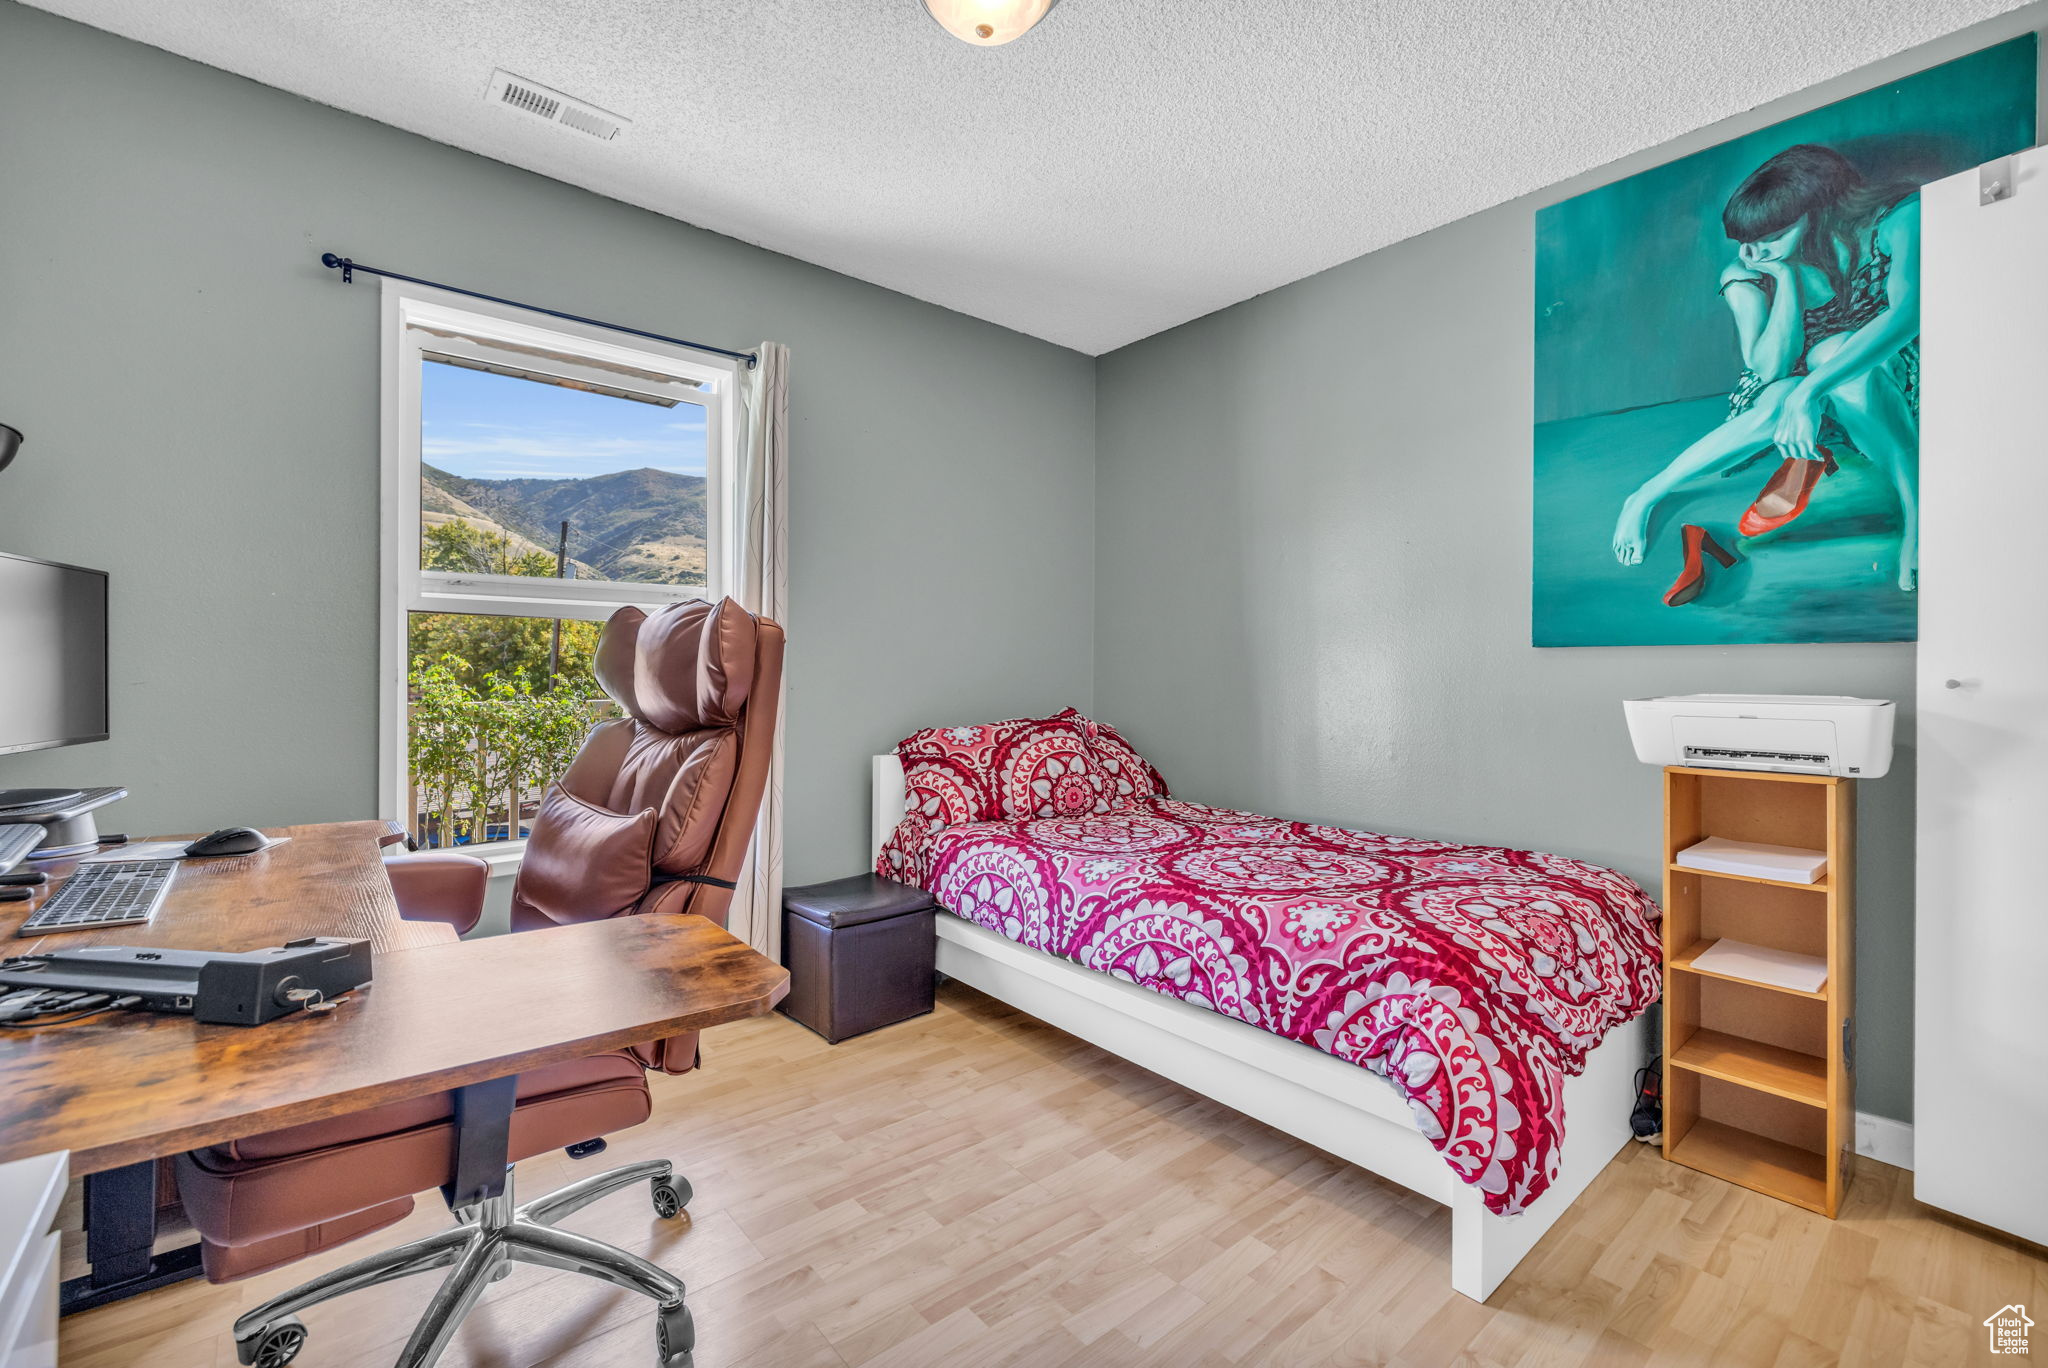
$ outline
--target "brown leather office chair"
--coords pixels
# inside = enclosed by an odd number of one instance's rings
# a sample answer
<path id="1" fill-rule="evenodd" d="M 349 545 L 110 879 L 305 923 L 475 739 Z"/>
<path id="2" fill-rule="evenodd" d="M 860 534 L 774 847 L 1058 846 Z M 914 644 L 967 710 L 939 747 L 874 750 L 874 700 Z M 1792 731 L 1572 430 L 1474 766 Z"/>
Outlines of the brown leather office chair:
<path id="1" fill-rule="evenodd" d="M 689 1186 L 665 1159 L 609 1171 L 515 1208 L 508 1176 L 499 1194 L 457 1206 L 453 1188 L 465 1144 L 456 1094 L 447 1093 L 251 1137 L 179 1157 L 179 1194 L 201 1238 L 205 1274 L 214 1283 L 247 1277 L 388 1225 L 410 1214 L 414 1194 L 440 1185 L 460 1219 L 455 1229 L 357 1262 L 256 1307 L 235 1322 L 240 1361 L 275 1368 L 294 1357 L 306 1334 L 293 1313 L 346 1292 L 454 1264 L 399 1361 L 400 1368 L 423 1368 L 437 1359 L 468 1309 L 509 1259 L 574 1270 L 644 1293 L 657 1301 L 663 1362 L 687 1366 L 693 1335 L 679 1280 L 637 1256 L 553 1228 L 556 1221 L 608 1193 L 645 1180 L 659 1216 L 675 1217 L 689 1200 Z M 729 601 L 672 605 L 650 616 L 630 607 L 614 614 L 599 639 L 598 680 L 627 715 L 594 727 L 568 771 L 545 793 L 514 888 L 515 931 L 640 912 L 691 912 L 724 922 L 764 792 L 779 702 L 784 633 Z M 694 1034 L 520 1074 L 505 1142 L 507 1162 L 587 1142 L 645 1120 L 651 1109 L 644 1068 L 684 1073 L 698 1057 Z M 471 856 L 446 852 L 388 861 L 402 914 L 474 928 L 488 870 Z"/>

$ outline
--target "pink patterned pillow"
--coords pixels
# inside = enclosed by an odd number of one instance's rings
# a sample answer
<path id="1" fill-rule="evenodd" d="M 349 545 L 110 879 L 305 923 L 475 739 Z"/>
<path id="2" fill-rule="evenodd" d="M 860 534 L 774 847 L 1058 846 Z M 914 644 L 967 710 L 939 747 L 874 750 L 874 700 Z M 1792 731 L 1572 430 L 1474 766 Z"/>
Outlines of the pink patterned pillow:
<path id="1" fill-rule="evenodd" d="M 928 828 L 936 829 L 954 825 L 990 820 L 992 816 L 980 770 L 969 758 L 922 749 L 914 751 L 911 746 L 914 737 L 899 745 L 898 752 L 903 764 L 906 790 L 905 813 L 920 818 Z"/>
<path id="2" fill-rule="evenodd" d="M 991 724 L 924 729 L 906 738 L 895 748 L 903 767 L 906 791 L 905 814 L 877 856 L 876 874 L 922 887 L 930 835 L 948 826 L 999 820 L 1084 814 L 1100 810 L 1102 788 L 1092 770 L 1075 711 L 1070 708 L 1050 719 L 1013 719 Z"/>
<path id="3" fill-rule="evenodd" d="M 1104 793 L 1079 724 L 1079 714 L 1070 708 L 1051 718 L 1020 718 L 984 725 L 926 729 L 907 738 L 896 747 L 904 766 L 908 799 L 906 809 L 936 827 L 969 822 L 1083 815 L 1095 810 Z"/>
<path id="4" fill-rule="evenodd" d="M 1101 812 L 1125 810 L 1151 798 L 1171 796 L 1162 775 L 1111 726 L 1076 714 L 1074 719 L 1085 737 L 1096 777 L 1103 791 L 1102 803 L 1094 811 Z"/>

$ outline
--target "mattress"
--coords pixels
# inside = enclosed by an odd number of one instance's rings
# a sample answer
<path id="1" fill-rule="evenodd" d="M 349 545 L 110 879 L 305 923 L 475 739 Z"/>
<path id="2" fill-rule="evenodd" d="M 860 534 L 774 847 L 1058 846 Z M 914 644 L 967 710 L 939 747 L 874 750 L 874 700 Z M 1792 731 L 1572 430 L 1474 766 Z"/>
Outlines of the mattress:
<path id="1" fill-rule="evenodd" d="M 1639 1015 L 1660 996 L 1659 908 L 1633 881 L 1611 870 L 1556 855 L 1377 835 L 1158 798 L 1100 816 L 961 824 L 932 830 L 908 821 L 879 855 L 878 873 L 925 887 L 947 911 L 1025 945 L 1288 1038 L 1383 1075 L 1404 1096 L 1417 1126 L 1460 1179 L 1479 1188 L 1489 1210 L 1512 1215 L 1537 1199 L 1556 1175 L 1564 1135 L 1563 1084 L 1610 1029 Z"/>

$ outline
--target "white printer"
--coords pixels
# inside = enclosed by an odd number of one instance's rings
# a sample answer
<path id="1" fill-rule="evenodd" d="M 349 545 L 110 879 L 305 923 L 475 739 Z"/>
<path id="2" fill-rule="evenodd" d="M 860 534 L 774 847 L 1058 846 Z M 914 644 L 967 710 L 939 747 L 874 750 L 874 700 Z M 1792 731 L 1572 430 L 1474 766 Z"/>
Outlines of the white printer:
<path id="1" fill-rule="evenodd" d="M 1646 764 L 1873 778 L 1885 776 L 1891 763 L 1895 707 L 1892 701 L 1839 696 L 1699 694 L 1623 700 L 1636 757 Z"/>

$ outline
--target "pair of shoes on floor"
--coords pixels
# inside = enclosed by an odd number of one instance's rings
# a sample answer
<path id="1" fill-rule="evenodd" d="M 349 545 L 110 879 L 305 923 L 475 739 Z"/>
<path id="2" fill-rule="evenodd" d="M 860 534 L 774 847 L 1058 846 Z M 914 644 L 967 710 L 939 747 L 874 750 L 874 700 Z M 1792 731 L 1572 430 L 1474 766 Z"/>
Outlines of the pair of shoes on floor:
<path id="1" fill-rule="evenodd" d="M 1785 526 L 1802 515 L 1819 480 L 1837 472 L 1838 466 L 1831 452 L 1823 446 L 1820 460 L 1786 458 L 1741 518 L 1737 530 L 1745 539 L 1761 536 Z M 1710 556 L 1725 568 L 1733 568 L 1736 558 L 1702 526 L 1688 523 L 1682 527 L 1683 567 L 1662 601 L 1669 606 L 1681 606 L 1698 597 L 1707 582 L 1706 558 Z"/>

